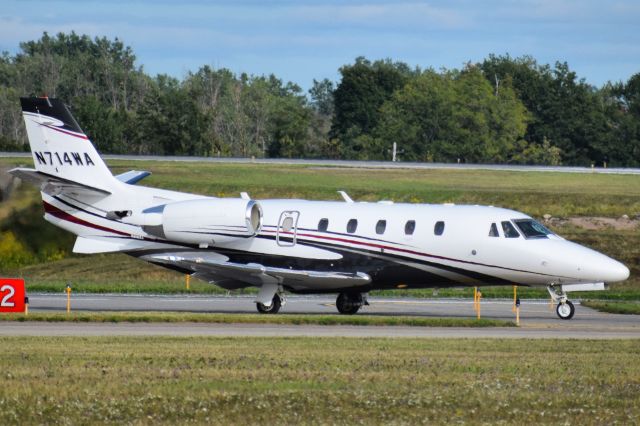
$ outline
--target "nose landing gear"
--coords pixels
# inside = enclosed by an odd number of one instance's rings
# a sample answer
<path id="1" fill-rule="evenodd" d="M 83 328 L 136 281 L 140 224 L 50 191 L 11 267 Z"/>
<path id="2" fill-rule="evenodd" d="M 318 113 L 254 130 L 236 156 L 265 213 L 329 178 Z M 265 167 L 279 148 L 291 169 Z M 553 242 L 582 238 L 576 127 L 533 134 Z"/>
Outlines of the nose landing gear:
<path id="1" fill-rule="evenodd" d="M 571 319 L 575 312 L 575 308 L 571 301 L 566 300 L 565 302 L 561 302 L 557 304 L 556 311 L 557 315 L 562 319 L 567 320 Z"/>
<path id="2" fill-rule="evenodd" d="M 554 303 L 558 303 L 556 308 L 556 312 L 559 318 L 565 320 L 570 320 L 574 316 L 575 312 L 575 308 L 572 302 L 569 301 L 566 294 L 562 288 L 562 286 L 556 287 L 553 285 L 549 285 L 547 289 Z"/>

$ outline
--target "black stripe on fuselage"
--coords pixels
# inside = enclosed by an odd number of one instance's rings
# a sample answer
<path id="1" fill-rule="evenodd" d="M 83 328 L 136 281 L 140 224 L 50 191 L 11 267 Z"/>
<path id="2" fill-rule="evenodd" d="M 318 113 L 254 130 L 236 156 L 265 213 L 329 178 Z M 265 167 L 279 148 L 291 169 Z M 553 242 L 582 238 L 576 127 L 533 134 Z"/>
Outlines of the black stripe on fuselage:
<path id="1" fill-rule="evenodd" d="M 373 254 L 377 258 L 381 256 L 380 248 L 372 249 L 355 248 L 335 243 L 312 241 L 300 236 L 296 238 L 298 244 L 311 246 L 330 250 L 341 254 L 344 258 L 339 261 L 327 261 L 319 259 L 307 259 L 287 256 L 267 255 L 252 252 L 220 248 L 212 248 L 208 250 L 223 253 L 232 253 L 243 260 L 231 260 L 235 263 L 256 263 L 256 259 L 265 259 L 261 263 L 266 266 L 281 267 L 292 267 L 291 262 L 295 263 L 296 269 L 307 270 L 333 270 L 341 272 L 350 272 L 357 270 L 367 273 L 372 276 L 373 281 L 377 275 L 383 276 L 381 271 L 391 264 L 398 265 L 397 261 L 389 260 L 381 265 L 374 261 Z M 491 275 L 484 274 L 474 271 L 392 253 L 387 251 L 383 254 L 388 258 L 414 262 L 446 271 L 455 273 L 486 283 L 509 285 L 513 283 Z M 405 251 L 416 255 L 512 271 L 548 276 L 540 273 L 478 263 L 446 258 L 429 254 L 388 247 L 387 250 Z M 111 222 L 121 223 L 78 207 L 56 196 L 56 200 L 75 209 Z M 445 283 L 453 283 L 453 280 L 405 265 L 402 267 L 409 268 L 412 272 L 419 271 L 419 275 L 432 275 L 438 277 L 438 281 Z M 152 240 L 157 242 L 197 249 L 198 244 L 188 244 L 164 240 Z M 275 240 L 277 236 L 260 234 L 256 238 Z M 279 236 L 283 240 L 292 242 L 292 237 Z M 353 234 L 347 234 L 348 237 L 367 239 Z M 310 235 L 311 239 L 323 237 Z M 401 277 L 396 282 L 407 281 Z M 352 241 L 359 244 L 368 244 Z"/>

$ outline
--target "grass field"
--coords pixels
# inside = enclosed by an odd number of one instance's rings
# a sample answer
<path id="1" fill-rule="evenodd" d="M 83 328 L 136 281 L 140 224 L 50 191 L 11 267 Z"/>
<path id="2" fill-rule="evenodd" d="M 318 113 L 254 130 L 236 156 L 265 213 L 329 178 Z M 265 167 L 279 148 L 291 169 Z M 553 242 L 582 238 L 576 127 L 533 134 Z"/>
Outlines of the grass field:
<path id="1" fill-rule="evenodd" d="M 346 190 L 357 201 L 374 201 L 386 199 L 397 201 L 435 203 L 449 202 L 492 205 L 513 208 L 538 217 L 546 213 L 559 217 L 579 215 L 618 217 L 624 214 L 632 216 L 640 213 L 640 175 L 619 175 L 471 170 L 429 170 L 344 168 L 254 164 L 226 164 L 115 160 L 107 162 L 115 174 L 133 169 L 153 171 L 153 175 L 143 181 L 145 185 L 156 187 L 216 196 L 238 196 L 241 191 L 248 191 L 253 198 L 273 198 L 340 199 L 337 190 Z M 11 159 L 1 158 L 0 163 L 8 166 L 31 165 L 29 159 Z"/>
<path id="2" fill-rule="evenodd" d="M 0 342 L 0 424 L 450 424 L 637 424 L 640 420 L 640 386 L 639 341 L 525 340 L 288 338 L 187 338 L 59 337 L 53 338 L 1 337 Z"/>
<path id="3" fill-rule="evenodd" d="M 615 302 L 615 303 L 599 301 L 589 300 L 585 301 L 581 301 L 582 305 L 590 307 L 598 310 L 604 312 L 620 314 L 627 314 L 640 315 L 640 302 Z"/>
<path id="4" fill-rule="evenodd" d="M 184 323 L 188 322 L 218 324 L 270 324 L 293 325 L 343 325 L 366 326 L 403 326 L 426 327 L 514 327 L 515 323 L 510 321 L 487 319 L 457 318 L 430 318 L 405 316 L 401 317 L 362 315 L 352 316 L 338 315 L 288 314 L 274 315 L 252 314 L 194 313 L 140 312 L 120 312 L 74 313 L 51 313 L 34 312 L 27 314 L 6 314 L 0 315 L 0 321 L 38 322 L 117 323 Z"/>
<path id="5" fill-rule="evenodd" d="M 272 165 L 120 161 L 110 161 L 109 165 L 116 173 L 132 169 L 145 169 L 154 172 L 143 184 L 164 188 L 218 196 L 237 196 L 240 191 L 247 191 L 255 198 L 281 198 L 340 199 L 335 190 L 346 189 L 354 199 L 372 201 L 383 199 L 412 202 L 449 202 L 496 205 L 520 210 L 539 218 L 546 213 L 556 217 L 591 216 L 618 217 L 625 214 L 632 218 L 640 214 L 640 176 L 590 174 L 462 170 L 391 170 Z M 68 281 L 80 292 L 143 292 L 176 293 L 185 291 L 183 276 L 119 255 L 74 256 L 57 261 L 0 273 L 27 277 L 30 291 L 61 291 Z M 590 230 L 566 224 L 551 227 L 561 235 L 614 257 L 631 267 L 631 278 L 625 283 L 614 285 L 610 291 L 598 293 L 596 297 L 640 300 L 640 227 L 625 230 L 609 228 Z M 44 229 L 52 226 L 37 218 L 42 214 L 35 190 L 17 191 L 15 198 L 0 205 L 0 227 L 12 211 L 31 209 L 30 222 Z M 226 293 L 219 288 L 192 280 L 192 293 Z M 485 297 L 509 297 L 511 288 L 484 290 Z M 521 297 L 546 297 L 546 290 L 528 289 L 520 292 Z M 470 296 L 470 290 L 440 290 L 439 296 Z M 433 290 L 383 293 L 414 296 L 433 296 Z M 0 165 L 12 166 L 24 163 L 26 159 L 0 159 Z M 59 233 L 67 250 L 71 249 L 72 239 Z"/>

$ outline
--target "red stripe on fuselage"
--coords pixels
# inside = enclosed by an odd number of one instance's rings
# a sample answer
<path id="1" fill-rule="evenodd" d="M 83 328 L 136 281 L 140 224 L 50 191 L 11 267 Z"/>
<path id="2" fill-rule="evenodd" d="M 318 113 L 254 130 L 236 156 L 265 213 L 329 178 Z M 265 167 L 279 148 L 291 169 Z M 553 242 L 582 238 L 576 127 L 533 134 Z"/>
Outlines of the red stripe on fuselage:
<path id="1" fill-rule="evenodd" d="M 89 222 L 72 215 L 50 204 L 45 201 L 43 201 L 44 208 L 46 213 L 50 214 L 55 217 L 77 224 L 91 228 L 107 232 L 114 233 L 118 235 L 126 236 L 131 237 L 131 234 L 106 227 Z"/>
<path id="2" fill-rule="evenodd" d="M 350 239 L 333 237 L 322 235 L 317 235 L 302 233 L 297 233 L 296 235 L 319 239 L 322 240 L 328 240 L 351 244 L 376 248 L 384 250 L 395 251 L 430 258 L 455 262 L 472 265 L 495 268 L 517 272 L 529 273 L 544 276 L 552 276 L 552 275 L 536 272 L 524 270 L 509 268 L 497 265 L 488 264 L 452 258 L 401 248 L 397 248 L 390 246 L 359 241 Z M 293 237 L 293 232 L 288 232 L 280 231 L 279 234 L 287 234 Z M 277 231 L 266 230 L 264 229 L 261 231 L 275 234 Z"/>

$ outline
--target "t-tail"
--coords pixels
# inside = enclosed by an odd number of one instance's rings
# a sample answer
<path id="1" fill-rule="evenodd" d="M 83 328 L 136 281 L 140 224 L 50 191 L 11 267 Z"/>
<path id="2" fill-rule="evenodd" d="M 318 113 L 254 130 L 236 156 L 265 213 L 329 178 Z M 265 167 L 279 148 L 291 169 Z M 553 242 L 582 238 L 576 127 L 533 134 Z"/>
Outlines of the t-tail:
<path id="1" fill-rule="evenodd" d="M 14 174 L 24 179 L 50 182 L 60 185 L 70 185 L 108 194 L 114 190 L 118 182 L 113 176 L 89 139 L 80 127 L 66 106 L 61 100 L 44 97 L 36 98 L 21 98 L 21 104 L 35 169 L 15 169 Z"/>

